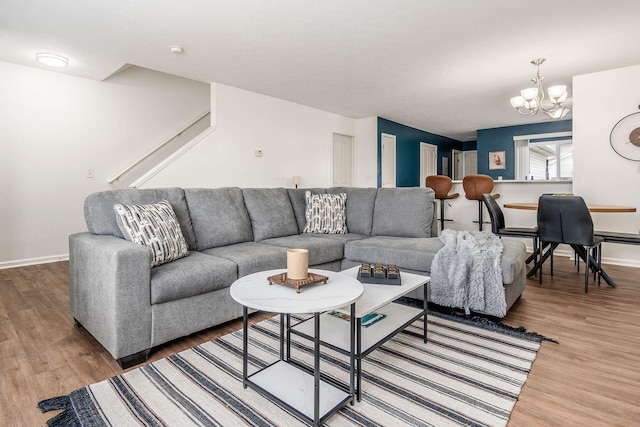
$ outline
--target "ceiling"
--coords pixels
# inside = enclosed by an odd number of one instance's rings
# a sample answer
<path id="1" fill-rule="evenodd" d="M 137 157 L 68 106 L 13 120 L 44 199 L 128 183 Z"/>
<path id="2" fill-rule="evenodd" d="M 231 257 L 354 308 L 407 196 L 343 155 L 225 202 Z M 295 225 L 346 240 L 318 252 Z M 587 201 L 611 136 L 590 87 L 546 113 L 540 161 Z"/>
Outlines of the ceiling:
<path id="1" fill-rule="evenodd" d="M 35 61 L 35 52 L 48 51 L 69 57 L 69 67 L 55 71 L 102 81 L 126 65 L 134 65 L 206 82 L 218 82 L 354 118 L 377 116 L 462 141 L 472 139 L 479 129 L 546 121 L 544 113 L 533 117 L 520 115 L 509 105 L 509 98 L 528 86 L 536 71 L 530 60 L 544 56 L 541 74 L 547 77 L 544 85 L 571 84 L 572 76 L 640 64 L 640 45 L 637 41 L 640 1 L 565 0 L 528 2 L 509 0 L 193 0 L 130 0 L 121 3 L 110 0 L 1 0 L 0 5 L 0 60 L 45 69 Z M 181 54 L 171 53 L 170 45 L 180 45 L 185 51 Z"/>

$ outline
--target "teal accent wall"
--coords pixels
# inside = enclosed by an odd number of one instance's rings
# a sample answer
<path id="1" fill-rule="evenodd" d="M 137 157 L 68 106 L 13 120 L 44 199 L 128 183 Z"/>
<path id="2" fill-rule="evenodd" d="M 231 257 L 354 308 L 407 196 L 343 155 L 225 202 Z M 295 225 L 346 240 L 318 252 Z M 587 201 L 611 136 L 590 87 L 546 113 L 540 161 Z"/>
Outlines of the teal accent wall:
<path id="1" fill-rule="evenodd" d="M 504 179 L 515 179 L 515 147 L 513 137 L 519 135 L 525 135 L 572 131 L 572 120 L 565 120 L 563 121 L 551 121 L 547 122 L 523 125 L 477 130 L 477 137 L 478 167 L 478 173 L 489 175 L 496 180 L 500 175 Z M 506 165 L 506 169 L 502 170 L 489 170 L 489 160 L 488 156 L 490 151 L 501 151 L 505 150 Z"/>
<path id="2" fill-rule="evenodd" d="M 384 133 L 396 136 L 396 187 L 417 187 L 425 185 L 420 180 L 420 141 L 438 146 L 438 174 L 442 174 L 442 158 L 447 156 L 449 164 L 448 168 L 450 176 L 452 158 L 451 149 L 463 150 L 463 142 L 404 125 L 382 118 L 378 118 L 378 167 L 377 186 L 381 187 L 381 134 Z"/>

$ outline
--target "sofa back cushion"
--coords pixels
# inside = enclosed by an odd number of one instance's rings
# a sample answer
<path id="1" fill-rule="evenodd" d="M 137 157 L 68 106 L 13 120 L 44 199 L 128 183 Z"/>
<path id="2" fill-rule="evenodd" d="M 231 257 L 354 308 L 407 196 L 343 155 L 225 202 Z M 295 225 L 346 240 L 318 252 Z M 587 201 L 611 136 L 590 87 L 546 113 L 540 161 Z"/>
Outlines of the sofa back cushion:
<path id="1" fill-rule="evenodd" d="M 293 189 L 287 189 L 287 190 L 294 213 L 298 227 L 299 233 L 303 233 L 306 223 L 306 216 L 305 218 L 306 206 L 305 191 L 309 190 L 313 194 L 325 194 L 325 188 L 309 188 L 303 189 L 299 188 L 297 189 Z"/>
<path id="2" fill-rule="evenodd" d="M 373 222 L 371 235 L 376 236 L 419 237 L 431 237 L 434 212 L 434 193 L 430 188 L 413 187 L 409 188 L 378 188 L 373 215 Z"/>
<path id="3" fill-rule="evenodd" d="M 196 246 L 195 236 L 190 217 L 184 192 L 182 188 L 163 188 L 161 189 L 124 189 L 104 191 L 91 194 L 85 199 L 84 208 L 85 221 L 90 232 L 101 235 L 109 235 L 124 238 L 123 234 L 118 226 L 114 209 L 114 204 L 119 203 L 127 205 L 136 204 L 149 204 L 158 203 L 163 200 L 168 200 L 177 217 L 183 235 L 190 250 L 195 250 Z"/>
<path id="4" fill-rule="evenodd" d="M 336 187 L 326 189 L 326 193 L 333 194 L 347 193 L 346 208 L 347 228 L 350 233 L 355 233 L 367 235 L 371 235 L 373 219 L 373 215 L 377 192 L 376 188 L 337 187 Z"/>
<path id="5" fill-rule="evenodd" d="M 211 248 L 244 242 L 253 241 L 253 236 L 250 218 L 245 206 L 241 188 L 230 187 L 228 188 L 206 189 L 185 189 L 185 193 L 196 241 L 196 249 L 200 251 Z"/>
<path id="6" fill-rule="evenodd" d="M 259 241 L 270 238 L 299 234 L 298 224 L 296 220 L 290 199 L 286 189 L 282 188 L 260 188 L 258 189 L 243 189 L 242 191 L 246 207 L 251 221 L 254 238 L 254 241 Z"/>

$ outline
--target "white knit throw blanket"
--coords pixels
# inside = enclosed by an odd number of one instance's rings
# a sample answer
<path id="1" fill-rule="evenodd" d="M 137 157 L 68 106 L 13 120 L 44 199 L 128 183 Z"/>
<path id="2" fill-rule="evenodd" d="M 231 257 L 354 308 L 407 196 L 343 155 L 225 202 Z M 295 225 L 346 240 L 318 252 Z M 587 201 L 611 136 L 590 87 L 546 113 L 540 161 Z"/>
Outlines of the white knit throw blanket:
<path id="1" fill-rule="evenodd" d="M 506 305 L 504 288 L 503 284 L 501 263 L 503 248 L 500 238 L 490 232 L 443 230 L 440 239 L 444 244 L 434 258 L 431 268 L 431 301 L 439 305 L 460 308 L 464 308 L 467 313 L 471 310 L 483 312 L 498 317 L 504 317 L 506 313 Z"/>

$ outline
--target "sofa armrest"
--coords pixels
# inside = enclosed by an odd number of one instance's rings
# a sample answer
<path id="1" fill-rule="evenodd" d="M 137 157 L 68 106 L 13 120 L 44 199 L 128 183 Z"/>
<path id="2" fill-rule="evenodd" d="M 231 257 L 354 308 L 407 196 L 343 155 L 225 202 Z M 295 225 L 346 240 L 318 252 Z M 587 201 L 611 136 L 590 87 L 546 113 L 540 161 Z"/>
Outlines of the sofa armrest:
<path id="1" fill-rule="evenodd" d="M 105 235 L 97 235 L 86 232 L 69 235 L 70 265 L 69 269 L 70 293 L 70 310 L 75 319 L 88 331 L 117 359 L 149 349 L 151 345 L 151 320 L 150 275 L 151 251 L 147 248 L 116 237 Z"/>

